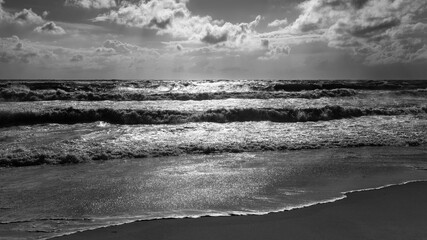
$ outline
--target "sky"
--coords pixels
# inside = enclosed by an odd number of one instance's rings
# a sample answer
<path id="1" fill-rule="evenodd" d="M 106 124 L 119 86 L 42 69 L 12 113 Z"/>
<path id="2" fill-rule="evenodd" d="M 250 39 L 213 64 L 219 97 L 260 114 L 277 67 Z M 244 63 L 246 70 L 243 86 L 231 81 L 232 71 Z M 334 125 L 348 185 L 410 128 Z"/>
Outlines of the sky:
<path id="1" fill-rule="evenodd" d="M 149 0 L 0 0 L 0 79 L 228 79 L 427 79 L 427 0 L 421 0 Z"/>

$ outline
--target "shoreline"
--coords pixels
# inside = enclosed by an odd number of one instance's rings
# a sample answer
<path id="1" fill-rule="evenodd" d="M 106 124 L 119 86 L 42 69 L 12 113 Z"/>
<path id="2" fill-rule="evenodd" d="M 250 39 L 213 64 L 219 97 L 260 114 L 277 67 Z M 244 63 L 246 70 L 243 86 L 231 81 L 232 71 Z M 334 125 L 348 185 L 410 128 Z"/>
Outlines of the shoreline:
<path id="1" fill-rule="evenodd" d="M 290 239 L 408 239 L 418 239 L 427 236 L 427 229 L 422 226 L 427 226 L 427 215 L 421 214 L 427 211 L 427 190 L 427 181 L 420 180 L 382 186 L 377 188 L 361 189 L 343 193 L 343 197 L 287 210 L 260 215 L 255 214 L 223 216 L 214 217 L 206 216 L 195 218 L 187 218 L 152 220 L 144 220 L 74 233 L 67 235 L 51 238 L 60 240 L 77 239 L 191 239 L 280 239 L 286 236 Z"/>

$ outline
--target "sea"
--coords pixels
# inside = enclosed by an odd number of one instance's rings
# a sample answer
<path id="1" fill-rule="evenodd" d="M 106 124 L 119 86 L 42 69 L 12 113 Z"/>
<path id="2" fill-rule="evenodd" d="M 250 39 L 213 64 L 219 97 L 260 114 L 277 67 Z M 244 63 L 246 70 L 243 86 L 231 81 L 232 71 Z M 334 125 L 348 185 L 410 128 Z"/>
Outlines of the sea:
<path id="1" fill-rule="evenodd" d="M 138 221 L 244 215 L 262 215 L 336 201 L 345 198 L 348 192 L 368 190 L 418 181 L 427 181 L 427 81 L 379 80 L 112 80 L 1 80 L 0 85 L 0 239 L 47 239 L 86 230 Z"/>

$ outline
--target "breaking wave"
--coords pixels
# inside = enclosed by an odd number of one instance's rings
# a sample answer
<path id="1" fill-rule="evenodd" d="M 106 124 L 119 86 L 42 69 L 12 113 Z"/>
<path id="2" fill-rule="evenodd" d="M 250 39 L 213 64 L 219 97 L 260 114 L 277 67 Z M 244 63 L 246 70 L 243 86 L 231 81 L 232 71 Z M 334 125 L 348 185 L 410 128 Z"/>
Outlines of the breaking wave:
<path id="1" fill-rule="evenodd" d="M 105 100 L 118 101 L 140 101 L 173 100 L 203 100 L 237 98 L 244 99 L 297 98 L 314 99 L 324 97 L 341 97 L 357 95 L 359 90 L 388 90 L 405 94 L 425 94 L 427 83 L 423 81 L 350 81 L 339 80 L 333 81 L 309 80 L 271 81 L 241 80 L 233 81 L 234 80 L 169 81 L 71 81 L 4 81 L 0 82 L 0 101 L 39 101 L 62 100 L 97 101 Z"/>
<path id="2" fill-rule="evenodd" d="M 254 108 L 220 109 L 208 110 L 203 112 L 164 110 L 141 110 L 119 109 L 104 108 L 98 109 L 77 109 L 72 107 L 66 108 L 57 108 L 38 112 L 26 111 L 21 112 L 17 111 L 0 111 L 0 127 L 35 124 L 54 123 L 66 124 L 85 123 L 102 121 L 107 123 L 132 125 L 133 124 L 175 124 L 193 122 L 215 122 L 219 123 L 236 122 L 257 121 L 290 122 L 325 121 L 337 119 L 376 115 L 397 115 L 418 114 L 427 113 L 427 107 L 385 108 L 357 108 L 343 107 L 335 105 L 316 108 L 293 109 L 291 108 L 280 109 L 264 108 L 260 109 Z"/>
<path id="3" fill-rule="evenodd" d="M 286 98 L 295 98 L 316 99 L 324 97 L 342 97 L 355 96 L 357 92 L 351 89 L 344 89 L 318 90 L 296 92 L 270 91 L 233 92 L 212 92 L 190 93 L 168 92 L 164 93 L 148 94 L 143 92 L 121 91 L 102 92 L 80 91 L 76 91 L 68 92 L 60 89 L 47 91 L 31 90 L 24 88 L 7 88 L 0 91 L 0 100 L 7 101 L 43 101 L 62 100 L 95 101 L 111 100 L 112 101 L 146 101 L 169 100 L 175 100 L 186 101 L 193 100 L 197 101 L 208 100 L 236 98 L 241 99 L 263 99 Z"/>

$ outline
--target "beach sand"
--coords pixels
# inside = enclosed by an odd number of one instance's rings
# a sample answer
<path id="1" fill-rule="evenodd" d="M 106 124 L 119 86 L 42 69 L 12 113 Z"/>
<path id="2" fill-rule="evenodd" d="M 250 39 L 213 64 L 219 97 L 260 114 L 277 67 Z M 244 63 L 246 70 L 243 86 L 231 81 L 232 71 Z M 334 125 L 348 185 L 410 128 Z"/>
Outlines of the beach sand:
<path id="1" fill-rule="evenodd" d="M 332 203 L 320 204 L 309 207 L 260 216 L 205 217 L 197 219 L 173 219 L 146 221 L 141 221 L 133 223 L 87 231 L 57 238 L 59 240 L 84 239 L 124 239 L 128 240 L 137 239 L 180 239 L 184 240 L 197 239 L 231 239 L 235 240 L 260 239 L 323 239 L 327 240 L 362 239 L 373 239 L 378 240 L 391 239 L 420 240 L 427 239 L 427 182 L 417 182 L 375 190 L 351 193 L 347 194 L 347 198 Z"/>

